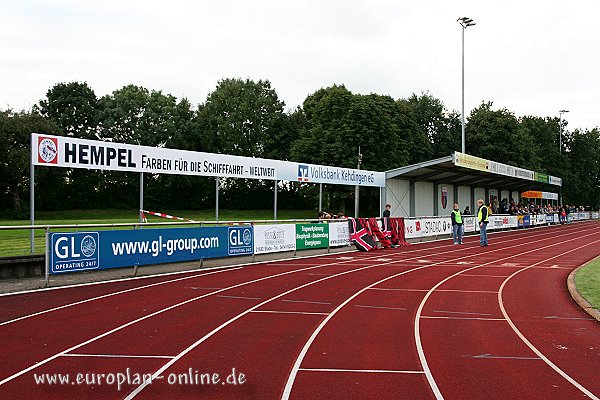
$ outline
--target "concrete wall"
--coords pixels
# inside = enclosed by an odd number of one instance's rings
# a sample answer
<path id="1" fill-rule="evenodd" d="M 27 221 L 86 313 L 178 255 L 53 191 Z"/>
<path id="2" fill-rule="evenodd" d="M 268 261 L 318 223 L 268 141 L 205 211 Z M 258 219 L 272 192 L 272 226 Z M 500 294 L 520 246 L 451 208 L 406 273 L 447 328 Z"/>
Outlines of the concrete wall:
<path id="1" fill-rule="evenodd" d="M 409 217 L 410 209 L 410 196 L 409 192 L 410 184 L 409 180 L 390 179 L 385 183 L 387 184 L 386 191 L 386 203 L 392 204 L 391 215 L 397 217 Z"/>
<path id="2" fill-rule="evenodd" d="M 434 216 L 434 195 L 433 188 L 434 184 L 431 182 L 415 182 L 415 216 Z"/>

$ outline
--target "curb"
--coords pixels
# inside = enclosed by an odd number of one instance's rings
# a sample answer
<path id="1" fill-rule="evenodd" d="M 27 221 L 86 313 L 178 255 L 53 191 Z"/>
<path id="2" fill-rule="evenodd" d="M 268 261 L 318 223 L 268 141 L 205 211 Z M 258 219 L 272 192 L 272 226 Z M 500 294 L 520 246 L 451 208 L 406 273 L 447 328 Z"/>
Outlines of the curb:
<path id="1" fill-rule="evenodd" d="M 569 274 L 567 281 L 567 286 L 572 298 L 574 299 L 581 308 L 598 321 L 600 322 L 600 311 L 591 306 L 591 305 L 578 291 L 576 287 L 575 280 L 575 276 L 579 270 L 585 266 L 585 264 L 578 267 Z"/>

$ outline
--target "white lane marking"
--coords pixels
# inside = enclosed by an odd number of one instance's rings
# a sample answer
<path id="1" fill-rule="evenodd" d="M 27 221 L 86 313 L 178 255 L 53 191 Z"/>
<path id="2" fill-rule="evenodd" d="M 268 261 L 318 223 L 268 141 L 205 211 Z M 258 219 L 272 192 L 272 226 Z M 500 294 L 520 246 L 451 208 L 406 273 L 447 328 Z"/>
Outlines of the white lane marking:
<path id="1" fill-rule="evenodd" d="M 502 275 L 504 276 L 499 275 L 495 275 L 477 274 L 461 274 L 458 276 L 475 277 L 482 277 L 501 278 L 505 278 L 509 275 Z"/>
<path id="2" fill-rule="evenodd" d="M 119 326 L 78 344 L 34 364 L 0 381 L 0 386 L 30 371 L 55 359 L 63 355 L 109 335 L 137 323 L 147 319 L 166 312 L 181 306 L 207 297 L 219 293 L 246 285 L 298 272 L 319 268 L 330 265 L 337 265 L 341 263 L 331 263 L 327 264 L 322 264 L 314 266 L 306 267 L 296 270 L 292 270 L 273 275 L 271 275 L 244 282 L 225 288 L 215 291 L 203 294 L 156 311 Z M 330 276 L 313 281 L 313 283 L 330 278 Z M 376 265 L 359 268 L 370 268 Z M 352 272 L 357 270 L 349 270 Z"/>
<path id="3" fill-rule="evenodd" d="M 500 287 L 498 295 L 498 301 L 502 313 L 506 319 L 509 325 L 521 340 L 537 355 L 553 369 L 565 379 L 590 398 L 595 400 L 599 400 L 599 398 L 579 383 L 556 365 L 531 343 L 515 325 L 508 315 L 503 303 L 503 291 L 508 281 L 521 272 L 526 270 L 533 266 L 538 265 L 549 260 L 554 259 L 588 246 L 592 244 L 600 242 L 600 240 L 597 240 L 590 243 L 583 245 L 571 250 L 567 251 L 538 263 L 532 265 L 515 272 L 504 281 Z M 582 236 L 574 240 L 580 239 L 584 237 L 591 236 L 591 234 Z"/>
<path id="4" fill-rule="evenodd" d="M 86 299 L 60 306 L 30 314 L 0 323 L 0 326 L 6 325 L 12 323 L 32 317 L 42 315 L 54 311 L 93 301 L 118 295 L 161 285 L 205 276 L 240 269 L 243 267 L 235 267 L 237 268 L 221 269 L 216 271 L 179 278 L 171 280 L 163 281 L 147 285 L 127 289 L 98 296 Z"/>
<path id="5" fill-rule="evenodd" d="M 225 295 L 217 295 L 216 297 L 222 298 L 239 299 L 257 300 L 260 300 L 260 298 L 254 297 L 235 296 Z"/>
<path id="6" fill-rule="evenodd" d="M 253 310 L 252 313 L 263 313 L 284 314 L 290 314 L 311 315 L 329 315 L 329 313 L 310 312 L 292 311 L 285 311 L 265 310 Z"/>
<path id="7" fill-rule="evenodd" d="M 577 317 L 569 317 L 551 316 L 545 316 L 544 319 L 566 320 L 582 320 L 597 321 L 593 318 Z"/>
<path id="8" fill-rule="evenodd" d="M 426 292 L 429 290 L 427 289 L 422 289 L 394 288 L 378 288 L 372 287 L 374 288 L 370 288 L 367 290 L 389 291 L 402 291 L 421 292 Z"/>
<path id="9" fill-rule="evenodd" d="M 355 258 L 356 257 L 344 256 L 342 257 L 337 257 L 338 260 L 351 260 Z"/>
<path id="10" fill-rule="evenodd" d="M 423 371 L 405 370 L 378 370 L 356 369 L 340 369 L 318 368 L 299 368 L 300 371 L 325 372 L 340 372 L 363 373 L 382 373 L 405 374 L 423 374 Z"/>
<path id="11" fill-rule="evenodd" d="M 172 365 L 188 353 L 212 336 L 227 326 L 235 321 L 268 303 L 287 295 L 298 290 L 323 281 L 351 273 L 360 271 L 376 267 L 383 264 L 374 264 L 372 265 L 362 267 L 339 273 L 333 276 L 324 277 L 289 290 L 262 302 L 233 317 L 214 329 L 179 353 L 177 356 L 165 364 L 152 375 L 151 380 L 155 379 L 159 376 Z M 133 398 L 143 390 L 149 383 L 145 381 L 130 393 L 124 400 L 129 400 Z M 330 314 L 323 320 L 325 321 L 329 320 L 335 312 Z M 409 271 L 405 271 L 395 275 L 401 275 L 406 273 Z M 418 267 L 420 268 L 424 268 L 428 266 Z M 338 310 L 341 306 L 335 309 Z M 349 298 L 345 303 L 350 300 Z M 357 293 L 354 297 L 359 294 Z M 390 277 L 385 279 L 390 279 Z"/>
<path id="12" fill-rule="evenodd" d="M 459 265 L 464 265 L 473 264 L 473 261 L 461 261 L 456 263 Z"/>
<path id="13" fill-rule="evenodd" d="M 343 302 L 337 307 L 322 321 L 309 338 L 298 356 L 286 383 L 281 399 L 288 400 L 290 396 L 293 385 L 301 364 L 309 349 L 316 337 L 332 317 L 347 304 L 359 295 L 369 289 L 386 281 L 408 273 L 440 264 L 453 262 L 460 259 L 471 257 L 479 256 L 479 254 L 472 254 L 474 255 L 465 256 L 438 262 L 404 271 L 383 279 L 368 286 L 358 291 Z M 424 371 L 429 382 L 431 373 L 425 360 L 423 364 L 425 368 Z M 443 398 L 433 380 L 434 386 L 431 388 L 439 395 L 438 399 Z M 514 255 L 496 260 L 482 265 L 485 265 L 520 255 Z M 530 245 L 539 241 L 544 241 L 548 239 L 533 240 L 521 245 Z M 418 316 L 415 319 L 415 332 L 418 333 Z M 486 253 L 491 253 L 503 250 L 501 247 Z M 424 303 L 422 303 L 419 310 L 420 315 Z M 420 347 L 420 336 L 417 347 L 421 349 Z M 572 232 L 580 234 L 582 232 Z M 426 296 L 430 295 L 431 290 Z M 437 286 L 441 285 L 441 281 Z M 537 251 L 538 249 L 530 251 Z"/>
<path id="14" fill-rule="evenodd" d="M 479 359 L 500 359 L 519 360 L 540 360 L 541 362 L 541 358 L 537 357 L 514 356 L 495 356 L 489 353 L 478 355 L 473 356 L 469 356 L 472 358 Z"/>
<path id="15" fill-rule="evenodd" d="M 386 258 L 378 258 L 380 259 L 376 259 L 375 261 L 382 262 L 392 261 L 390 260 L 392 259 Z"/>
<path id="16" fill-rule="evenodd" d="M 440 313 L 453 314 L 468 315 L 472 315 L 487 316 L 492 315 L 491 313 L 487 313 L 469 312 L 455 311 L 437 310 L 433 310 L 434 313 Z"/>
<path id="17" fill-rule="evenodd" d="M 157 355 L 129 355 L 107 354 L 83 354 L 67 353 L 60 356 L 63 357 L 81 357 L 104 358 L 139 358 L 162 359 L 171 359 L 175 356 Z"/>
<path id="18" fill-rule="evenodd" d="M 281 300 L 282 302 L 297 303 L 317 304 L 325 305 L 329 305 L 332 303 L 328 302 L 311 301 L 297 300 L 287 300 L 283 299 L 285 300 Z"/>
<path id="19" fill-rule="evenodd" d="M 425 304 L 433 292 L 444 283 L 452 278 L 460 275 L 464 271 L 460 271 L 446 278 L 439 282 L 425 295 L 418 308 L 415 316 L 414 327 L 414 332 L 417 351 L 427 379 L 434 394 L 437 400 L 443 400 L 443 396 L 431 372 L 423 350 L 420 334 L 420 321 L 422 312 Z M 516 257 L 522 257 L 523 255 L 556 246 L 555 244 L 549 245 L 533 249 L 525 252 L 502 258 L 469 268 L 466 271 L 473 270 L 485 265 L 489 265 Z M 581 232 L 594 231 L 594 229 L 570 232 L 562 235 L 556 235 L 550 238 L 537 240 L 528 242 L 527 246 L 538 242 L 576 234 L 580 235 L 572 239 L 564 240 L 562 243 L 579 240 L 583 237 L 594 235 L 594 233 L 582 236 Z M 501 248 L 485 253 L 488 254 L 495 251 L 504 250 Z M 498 295 L 501 296 L 501 288 Z M 519 245 L 514 246 L 518 247 Z"/>
<path id="20" fill-rule="evenodd" d="M 377 306 L 367 305 L 355 305 L 355 307 L 364 308 L 382 309 L 391 310 L 401 310 L 405 311 L 407 310 L 406 308 L 392 307 Z"/>
<path id="21" fill-rule="evenodd" d="M 188 287 L 184 287 L 185 289 L 200 290 L 216 290 L 223 289 L 220 287 Z"/>
<path id="22" fill-rule="evenodd" d="M 306 275 L 317 276 L 329 276 L 334 274 L 322 273 L 306 273 Z"/>
<path id="23" fill-rule="evenodd" d="M 423 315 L 419 318 L 424 319 L 435 319 L 456 320 L 470 320 L 491 321 L 505 321 L 505 319 L 503 318 L 493 318 L 471 317 L 464 317 L 442 316 L 423 316 Z"/>

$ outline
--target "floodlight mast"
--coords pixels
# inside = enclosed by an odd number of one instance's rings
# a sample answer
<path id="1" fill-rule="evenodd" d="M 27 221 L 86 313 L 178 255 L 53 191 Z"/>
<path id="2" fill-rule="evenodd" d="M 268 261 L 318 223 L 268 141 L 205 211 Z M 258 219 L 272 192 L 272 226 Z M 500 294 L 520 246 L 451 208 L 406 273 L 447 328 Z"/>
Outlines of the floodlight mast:
<path id="1" fill-rule="evenodd" d="M 559 153 L 562 153 L 562 114 L 567 113 L 570 111 L 568 110 L 562 109 L 564 110 L 559 110 Z"/>
<path id="2" fill-rule="evenodd" d="M 461 123 L 461 128 L 462 133 L 461 138 L 461 152 L 464 153 L 466 152 L 465 139 L 465 113 L 464 100 L 465 96 L 464 83 L 465 79 L 464 74 L 464 33 L 467 27 L 474 26 L 477 24 L 470 18 L 466 17 L 462 17 L 457 19 L 462 28 L 462 100 Z"/>

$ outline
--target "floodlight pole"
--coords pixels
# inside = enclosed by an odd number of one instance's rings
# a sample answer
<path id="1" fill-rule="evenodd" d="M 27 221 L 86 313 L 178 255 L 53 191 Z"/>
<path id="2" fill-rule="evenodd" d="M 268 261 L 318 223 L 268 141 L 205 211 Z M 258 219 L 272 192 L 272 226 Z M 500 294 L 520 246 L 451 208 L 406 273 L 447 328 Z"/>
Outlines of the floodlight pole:
<path id="1" fill-rule="evenodd" d="M 562 114 L 567 113 L 570 111 L 568 110 L 564 110 L 564 109 L 559 111 L 559 153 L 562 153 Z"/>
<path id="2" fill-rule="evenodd" d="M 355 214 L 354 212 L 355 218 L 359 218 L 359 185 L 355 185 Z M 357 169 L 360 170 L 362 158 L 361 149 L 359 145 L 358 152 L 358 156 Z"/>
<path id="3" fill-rule="evenodd" d="M 465 31 L 467 27 L 476 25 L 471 18 L 463 17 L 457 20 L 462 28 L 462 100 L 461 123 L 461 152 L 464 153 L 466 152 L 465 139 L 465 104 L 464 106 L 465 98 L 465 84 L 464 86 L 465 78 L 464 68 L 465 62 L 464 52 L 465 47 L 464 43 Z"/>

